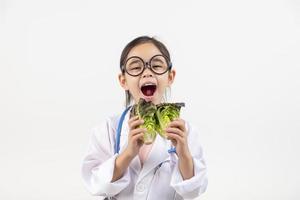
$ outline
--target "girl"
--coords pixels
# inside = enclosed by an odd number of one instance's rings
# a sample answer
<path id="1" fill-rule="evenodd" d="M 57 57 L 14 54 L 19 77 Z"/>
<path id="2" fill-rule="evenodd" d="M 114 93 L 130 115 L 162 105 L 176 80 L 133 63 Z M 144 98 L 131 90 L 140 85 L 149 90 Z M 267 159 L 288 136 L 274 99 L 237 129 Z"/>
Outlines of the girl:
<path id="1" fill-rule="evenodd" d="M 126 104 L 127 108 L 121 116 L 110 117 L 99 126 L 93 129 L 88 150 L 83 160 L 81 168 L 83 180 L 87 188 L 92 194 L 101 196 L 106 199 L 131 200 L 156 200 L 160 199 L 164 200 L 194 198 L 197 197 L 206 190 L 207 184 L 206 166 L 203 157 L 202 149 L 199 143 L 199 134 L 193 126 L 179 118 L 171 122 L 166 129 L 167 137 L 168 141 L 159 136 L 157 136 L 152 144 L 148 145 L 143 144 L 142 139 L 146 130 L 139 127 L 144 121 L 136 117 L 129 118 L 130 105 L 137 102 L 142 98 L 155 104 L 160 104 L 163 100 L 166 89 L 172 85 L 176 74 L 172 66 L 169 53 L 164 44 L 153 38 L 147 36 L 143 36 L 135 39 L 126 45 L 121 55 L 119 81 L 126 94 Z"/>

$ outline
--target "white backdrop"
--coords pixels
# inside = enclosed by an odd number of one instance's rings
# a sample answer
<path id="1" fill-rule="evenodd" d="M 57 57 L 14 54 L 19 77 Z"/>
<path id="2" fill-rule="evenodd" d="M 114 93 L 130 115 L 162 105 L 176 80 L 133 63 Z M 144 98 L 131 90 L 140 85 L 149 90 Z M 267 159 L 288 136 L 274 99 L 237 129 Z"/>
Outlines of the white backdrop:
<path id="1" fill-rule="evenodd" d="M 123 48 L 129 41 L 137 36 L 144 35 L 156 36 L 169 47 L 177 74 L 170 101 L 185 101 L 187 106 L 183 111 L 184 118 L 196 124 L 201 131 L 202 142 L 208 167 L 209 183 L 207 191 L 200 199 L 207 200 L 296 200 L 300 199 L 299 189 L 300 181 L 299 141 L 300 135 L 300 2 L 295 0 L 263 0 L 241 1 L 236 0 L 188 1 L 95 1 L 54 0 L 50 1 L 30 0 L 0 0 L 0 188 L 0 199 L 11 200 L 43 200 L 64 199 L 71 200 L 94 199 L 85 189 L 80 174 L 80 162 L 86 149 L 89 137 L 89 130 L 107 116 L 122 111 L 124 99 L 123 92 L 117 80 L 119 56 Z"/>

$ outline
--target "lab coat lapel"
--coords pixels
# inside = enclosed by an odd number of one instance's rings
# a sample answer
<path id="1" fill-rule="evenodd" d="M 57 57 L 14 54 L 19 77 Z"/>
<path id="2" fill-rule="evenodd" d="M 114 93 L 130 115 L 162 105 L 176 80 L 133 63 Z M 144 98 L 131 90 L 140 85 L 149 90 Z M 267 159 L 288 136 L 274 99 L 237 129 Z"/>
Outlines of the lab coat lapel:
<path id="1" fill-rule="evenodd" d="M 168 151 L 168 147 L 170 146 L 170 141 L 164 139 L 158 135 L 157 135 L 151 150 L 149 153 L 148 157 L 145 162 L 142 169 L 138 179 L 138 181 L 140 180 L 155 168 L 161 163 L 167 160 L 171 160 L 170 159 Z"/>

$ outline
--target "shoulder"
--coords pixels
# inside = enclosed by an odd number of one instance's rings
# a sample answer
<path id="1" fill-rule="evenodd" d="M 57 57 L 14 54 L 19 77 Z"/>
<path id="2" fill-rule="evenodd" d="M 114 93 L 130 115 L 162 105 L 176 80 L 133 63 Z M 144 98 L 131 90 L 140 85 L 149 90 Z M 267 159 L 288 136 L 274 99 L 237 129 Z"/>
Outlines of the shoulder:
<path id="1" fill-rule="evenodd" d="M 116 132 L 116 126 L 119 116 L 117 115 L 113 115 L 108 117 L 107 117 L 100 120 L 89 128 L 89 144 L 92 148 L 97 150 L 98 151 L 105 151 L 110 152 L 112 155 L 114 151 L 115 138 Z"/>
<path id="2" fill-rule="evenodd" d="M 110 116 L 105 119 L 107 126 L 115 132 L 117 128 L 118 123 L 120 118 L 120 116 L 121 115 L 118 114 Z"/>
<path id="3" fill-rule="evenodd" d="M 201 135 L 202 134 L 200 130 L 197 125 L 194 124 L 190 122 L 185 121 L 185 123 L 187 134 L 189 146 L 197 147 L 202 148 L 201 146 L 202 142 Z"/>
<path id="4" fill-rule="evenodd" d="M 196 135 L 199 135 L 199 128 L 194 124 L 188 121 L 185 121 L 185 125 L 188 136 L 188 137 L 192 137 Z"/>
<path id="5" fill-rule="evenodd" d="M 97 123 L 93 125 L 90 129 L 91 133 L 97 137 L 98 137 L 102 138 L 106 136 L 110 137 L 115 134 L 117 127 L 118 121 L 120 117 L 119 115 L 111 115 L 101 120 Z"/>

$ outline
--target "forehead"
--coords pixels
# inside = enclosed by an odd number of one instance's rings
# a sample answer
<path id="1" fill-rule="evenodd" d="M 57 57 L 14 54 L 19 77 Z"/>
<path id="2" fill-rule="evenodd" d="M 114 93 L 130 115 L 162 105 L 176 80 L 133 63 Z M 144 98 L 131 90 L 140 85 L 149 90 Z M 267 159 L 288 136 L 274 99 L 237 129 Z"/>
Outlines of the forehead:
<path id="1" fill-rule="evenodd" d="M 137 56 L 145 60 L 148 60 L 155 55 L 159 54 L 163 54 L 160 51 L 154 44 L 150 43 L 143 43 L 145 44 L 140 44 L 131 49 L 127 57 L 128 58 L 133 56 Z"/>

